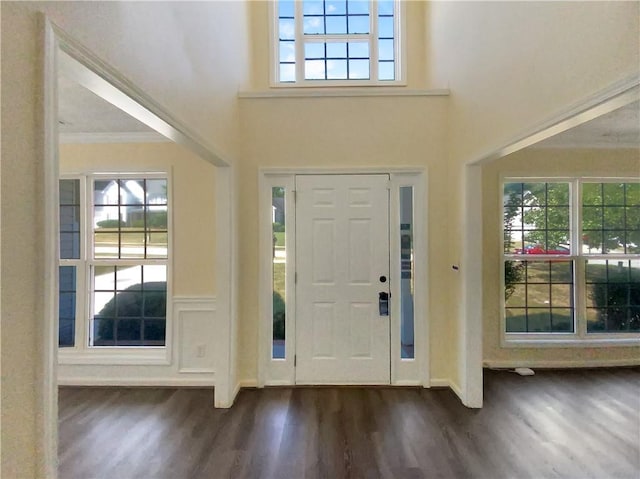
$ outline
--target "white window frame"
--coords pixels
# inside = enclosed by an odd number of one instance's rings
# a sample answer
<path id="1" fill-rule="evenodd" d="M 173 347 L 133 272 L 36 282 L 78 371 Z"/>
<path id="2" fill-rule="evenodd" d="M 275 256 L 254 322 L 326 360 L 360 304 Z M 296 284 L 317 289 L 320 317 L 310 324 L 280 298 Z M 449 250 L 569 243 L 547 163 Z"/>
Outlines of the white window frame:
<path id="1" fill-rule="evenodd" d="M 640 179 L 636 177 L 589 177 L 585 176 L 575 177 L 534 177 L 505 175 L 500 178 L 499 198 L 500 224 L 500 271 L 501 343 L 501 347 L 589 347 L 640 346 L 640 333 L 587 333 L 586 304 L 587 290 L 585 272 L 586 261 L 590 259 L 625 260 L 631 259 L 640 260 L 640 254 L 584 254 L 582 250 L 583 242 L 581 233 L 582 225 L 582 207 L 581 203 L 583 183 L 640 183 Z M 505 270 L 504 265 L 507 260 L 550 261 L 548 260 L 561 259 L 573 262 L 574 332 L 516 333 L 506 333 L 506 301 L 504 295 Z M 504 237 L 503 205 L 504 183 L 526 183 L 568 183 L 570 190 L 570 255 L 537 254 L 533 257 L 520 254 L 505 254 L 503 245 Z"/>
<path id="2" fill-rule="evenodd" d="M 395 80 L 378 80 L 378 47 L 377 43 L 378 27 L 378 6 L 376 0 L 370 0 L 370 34 L 322 34 L 305 36 L 303 32 L 303 0 L 295 1 L 295 45 L 296 59 L 295 63 L 296 77 L 296 82 L 281 82 L 279 78 L 279 34 L 278 1 L 268 2 L 269 19 L 270 63 L 270 87 L 276 88 L 323 87 L 403 86 L 407 86 L 406 77 L 406 39 L 405 2 L 398 0 L 394 0 L 394 58 Z M 304 75 L 304 42 L 324 42 L 328 40 L 333 41 L 364 41 L 369 43 L 370 78 L 359 80 L 305 80 Z"/>
<path id="3" fill-rule="evenodd" d="M 58 364 L 91 364 L 110 365 L 125 364 L 148 365 L 169 365 L 171 361 L 172 323 L 172 258 L 173 232 L 172 179 L 169 171 L 127 171 L 125 172 L 93 172 L 60 175 L 60 180 L 75 179 L 80 180 L 80 192 L 82 200 L 80 207 L 81 221 L 81 232 L 80 259 L 59 259 L 59 266 L 76 266 L 76 316 L 74 340 L 74 346 L 58 348 Z M 167 289 L 165 324 L 165 346 L 91 346 L 91 316 L 93 296 L 92 268 L 97 265 L 166 265 Z M 104 179 L 128 179 L 165 179 L 167 183 L 167 217 L 168 243 L 167 258 L 137 259 L 117 259 L 111 258 L 95 259 L 93 255 L 93 185 L 95 180 Z"/>

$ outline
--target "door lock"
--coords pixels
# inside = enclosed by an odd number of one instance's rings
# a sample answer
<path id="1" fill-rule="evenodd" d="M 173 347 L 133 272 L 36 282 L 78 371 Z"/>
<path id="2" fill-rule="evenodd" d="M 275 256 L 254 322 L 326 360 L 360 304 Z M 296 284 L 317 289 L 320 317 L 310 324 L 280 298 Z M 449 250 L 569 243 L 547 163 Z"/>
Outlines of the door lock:
<path id="1" fill-rule="evenodd" d="M 385 292 L 379 292 L 379 315 L 382 316 L 389 316 L 389 293 Z"/>

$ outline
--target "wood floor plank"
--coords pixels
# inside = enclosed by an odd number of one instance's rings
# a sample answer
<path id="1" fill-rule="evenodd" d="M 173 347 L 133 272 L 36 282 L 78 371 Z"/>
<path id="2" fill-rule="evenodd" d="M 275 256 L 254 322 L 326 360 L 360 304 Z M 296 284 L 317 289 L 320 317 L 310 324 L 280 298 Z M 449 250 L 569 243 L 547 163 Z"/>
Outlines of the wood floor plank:
<path id="1" fill-rule="evenodd" d="M 640 478 L 640 368 L 538 371 L 535 376 L 522 377 L 507 371 L 485 371 L 485 407 L 480 410 L 466 409 L 449 389 L 340 387 L 269 388 L 241 391 L 232 409 L 213 409 L 213 391 L 205 389 L 135 388 L 59 388 L 59 474 L 61 479 L 108 479 L 327 478 L 534 478 Z"/>

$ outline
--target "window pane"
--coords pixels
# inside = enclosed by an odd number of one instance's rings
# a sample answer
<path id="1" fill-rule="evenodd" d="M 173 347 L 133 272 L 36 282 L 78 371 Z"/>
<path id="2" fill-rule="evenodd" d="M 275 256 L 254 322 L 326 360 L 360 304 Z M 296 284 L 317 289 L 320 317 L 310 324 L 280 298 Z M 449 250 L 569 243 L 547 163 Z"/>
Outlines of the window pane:
<path id="1" fill-rule="evenodd" d="M 295 82 L 295 65 L 291 64 L 280 64 L 279 77 L 280 82 Z"/>
<path id="2" fill-rule="evenodd" d="M 272 359 L 285 359 L 285 353 L 286 298 L 286 264 L 285 207 L 286 195 L 284 187 L 272 187 L 272 223 L 273 245 L 272 255 L 273 261 L 272 266 L 273 270 L 272 285 L 273 297 L 272 316 Z"/>
<path id="3" fill-rule="evenodd" d="M 279 19 L 279 39 L 284 40 L 295 40 L 295 23 L 293 19 Z"/>
<path id="4" fill-rule="evenodd" d="M 378 54 L 380 60 L 394 60 L 394 45 L 393 40 L 378 40 L 379 50 Z"/>
<path id="5" fill-rule="evenodd" d="M 385 62 L 381 61 L 377 64 L 379 65 L 378 74 L 378 80 L 390 81 L 395 80 L 395 66 L 394 62 Z"/>
<path id="6" fill-rule="evenodd" d="M 295 42 L 291 41 L 280 41 L 279 47 L 279 62 L 295 62 Z"/>
<path id="7" fill-rule="evenodd" d="M 507 260 L 505 264 L 505 315 L 507 322 L 507 332 L 535 333 L 540 332 L 574 332 L 573 261 L 522 261 Z"/>
<path id="8" fill-rule="evenodd" d="M 329 58 L 347 58 L 347 47 L 345 42 L 326 42 L 327 56 Z"/>
<path id="9" fill-rule="evenodd" d="M 378 38 L 394 38 L 394 17 L 379 17 L 378 22 Z"/>
<path id="10" fill-rule="evenodd" d="M 586 261 L 587 319 L 587 332 L 626 332 L 640 329 L 640 270 L 640 260 L 600 260 L 595 259 Z"/>
<path id="11" fill-rule="evenodd" d="M 360 16 L 348 15 L 348 34 L 365 34 L 369 33 L 370 29 L 370 23 L 369 16 Z"/>
<path id="12" fill-rule="evenodd" d="M 303 0 L 303 15 L 324 15 L 324 5 L 322 0 Z"/>
<path id="13" fill-rule="evenodd" d="M 369 60 L 349 60 L 348 64 L 349 68 L 349 79 L 369 79 Z"/>
<path id="14" fill-rule="evenodd" d="M 582 226 L 582 235 L 584 246 L 584 253 L 591 254 L 615 254 L 636 253 L 640 252 L 640 208 L 633 205 L 637 200 L 637 184 L 631 183 L 585 183 L 582 189 L 582 203 L 583 207 Z"/>
<path id="15" fill-rule="evenodd" d="M 140 205 L 145 203 L 145 189 L 144 180 L 122 179 L 120 182 L 120 203 L 126 205 Z"/>
<path id="16" fill-rule="evenodd" d="M 399 192 L 400 194 L 400 242 L 401 282 L 400 286 L 401 296 L 401 358 L 406 359 L 411 359 L 415 358 L 414 343 L 414 260 L 413 237 L 413 187 L 401 187 Z"/>
<path id="17" fill-rule="evenodd" d="M 348 47 L 348 54 L 349 58 L 360 58 L 369 59 L 369 44 L 365 42 L 349 42 Z"/>
<path id="18" fill-rule="evenodd" d="M 166 179 L 145 179 L 146 187 L 146 203 L 154 205 L 166 205 L 168 202 L 168 188 Z"/>
<path id="19" fill-rule="evenodd" d="M 166 318 L 167 286 L 165 265 L 139 265 L 135 266 L 95 266 L 94 271 L 94 286 L 93 346 L 125 346 L 164 345 L 164 334 Z M 147 343 L 146 330 L 144 326 L 147 319 L 151 320 L 149 332 L 152 343 Z"/>
<path id="20" fill-rule="evenodd" d="M 569 254 L 570 226 L 570 211 L 568 206 L 570 189 L 568 183 L 505 183 L 503 193 L 503 201 L 504 249 L 506 253 L 527 254 Z"/>
<path id="21" fill-rule="evenodd" d="M 327 16 L 326 19 L 326 34 L 347 34 L 347 16 Z"/>
<path id="22" fill-rule="evenodd" d="M 115 346 L 115 320 L 111 319 L 95 319 L 93 322 L 92 337 L 94 346 Z"/>
<path id="23" fill-rule="evenodd" d="M 326 14 L 330 15 L 331 14 L 346 14 L 346 0 L 326 0 L 325 4 Z"/>
<path id="24" fill-rule="evenodd" d="M 327 60 L 327 79 L 347 79 L 347 60 Z"/>
<path id="25" fill-rule="evenodd" d="M 60 205 L 59 212 L 60 248 L 59 255 L 61 259 L 79 259 L 81 238 L 80 233 L 80 184 L 79 180 L 59 180 Z"/>
<path id="26" fill-rule="evenodd" d="M 379 0 L 378 3 L 378 14 L 381 15 L 393 15 L 394 13 L 394 1 L 392 0 Z"/>
<path id="27" fill-rule="evenodd" d="M 294 18 L 295 4 L 294 0 L 278 0 L 278 13 L 279 17 L 289 17 Z"/>
<path id="28" fill-rule="evenodd" d="M 120 253 L 119 257 L 124 259 L 127 258 L 136 258 L 140 259 L 145 258 L 145 232 L 122 232 L 120 236 Z"/>
<path id="29" fill-rule="evenodd" d="M 94 205 L 117 205 L 119 201 L 119 188 L 117 180 L 94 180 Z"/>
<path id="30" fill-rule="evenodd" d="M 76 266 L 60 266 L 59 271 L 59 347 L 66 347 L 74 346 L 75 342 L 76 297 Z"/>
<path id="31" fill-rule="evenodd" d="M 314 79 L 326 79 L 325 66 L 325 60 L 309 60 L 305 62 L 305 79 L 311 80 Z"/>
<path id="32" fill-rule="evenodd" d="M 369 14 L 369 0 L 347 0 L 347 6 L 349 14 Z"/>
<path id="33" fill-rule="evenodd" d="M 305 16 L 303 23 L 303 31 L 305 35 L 321 34 L 325 34 L 324 23 L 324 17 L 320 16 Z"/>
<path id="34" fill-rule="evenodd" d="M 305 45 L 305 59 L 325 59 L 325 43 L 310 42 L 306 42 Z"/>

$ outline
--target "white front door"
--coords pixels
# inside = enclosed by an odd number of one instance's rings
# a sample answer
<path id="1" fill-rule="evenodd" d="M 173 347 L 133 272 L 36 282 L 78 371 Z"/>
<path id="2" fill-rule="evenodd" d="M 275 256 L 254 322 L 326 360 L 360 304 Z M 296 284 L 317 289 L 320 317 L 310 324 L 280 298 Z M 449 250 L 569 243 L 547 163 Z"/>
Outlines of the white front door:
<path id="1" fill-rule="evenodd" d="M 389 175 L 298 175 L 296 181 L 296 384 L 390 384 L 390 319 L 379 307 L 379 294 L 389 294 Z"/>

